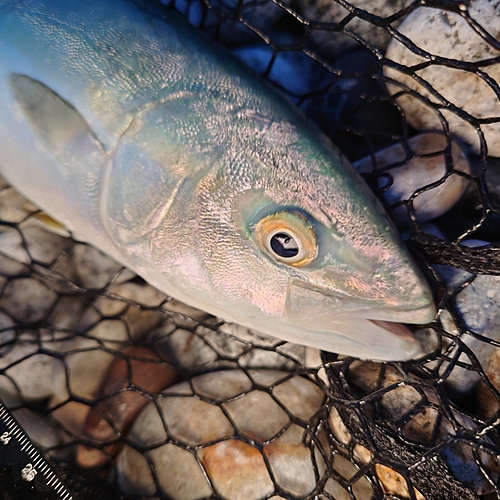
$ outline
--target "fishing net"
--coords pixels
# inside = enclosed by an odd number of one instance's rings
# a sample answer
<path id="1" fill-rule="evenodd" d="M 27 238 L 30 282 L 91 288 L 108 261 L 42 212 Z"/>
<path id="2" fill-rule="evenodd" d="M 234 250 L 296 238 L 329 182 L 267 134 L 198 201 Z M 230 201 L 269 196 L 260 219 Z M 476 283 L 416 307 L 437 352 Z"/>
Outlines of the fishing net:
<path id="1" fill-rule="evenodd" d="M 45 229 L 52 222 L 5 183 L 0 188 L 0 398 L 35 444 L 42 451 L 77 498 L 226 499 L 412 499 L 499 499 L 500 447 L 497 425 L 499 420 L 500 304 L 500 167 L 496 133 L 500 119 L 500 89 L 495 77 L 500 58 L 495 2 L 471 3 L 448 0 L 376 2 L 255 0 L 175 0 L 170 6 L 263 75 L 319 126 L 354 164 L 393 215 L 402 236 L 432 285 L 439 310 L 432 324 L 414 329 L 427 354 L 406 363 L 376 363 L 325 353 L 273 339 L 224 322 L 165 296 L 91 247 Z M 442 168 L 429 177 L 425 167 L 415 182 L 405 166 L 409 161 L 438 159 Z M 444 210 L 427 208 L 431 201 L 444 199 L 456 188 L 459 192 Z M 433 146 L 418 141 L 421 131 L 435 131 Z M 18 498 L 3 485 L 1 498 Z"/>

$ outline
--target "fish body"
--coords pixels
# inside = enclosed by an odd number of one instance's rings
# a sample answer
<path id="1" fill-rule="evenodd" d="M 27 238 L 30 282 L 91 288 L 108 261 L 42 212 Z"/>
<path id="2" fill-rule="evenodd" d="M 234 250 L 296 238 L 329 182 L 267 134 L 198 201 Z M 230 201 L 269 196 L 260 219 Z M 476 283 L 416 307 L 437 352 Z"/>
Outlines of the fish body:
<path id="1" fill-rule="evenodd" d="M 427 323 L 435 316 L 430 288 L 402 245 L 383 208 L 337 149 L 297 110 L 257 76 L 170 11 L 157 10 L 151 3 L 128 0 L 43 0 L 0 0 L 0 173 L 34 203 L 69 229 L 78 239 L 96 246 L 161 290 L 189 304 L 229 320 L 284 339 L 334 352 L 375 359 L 404 360 L 419 355 L 420 345 L 400 323 Z"/>

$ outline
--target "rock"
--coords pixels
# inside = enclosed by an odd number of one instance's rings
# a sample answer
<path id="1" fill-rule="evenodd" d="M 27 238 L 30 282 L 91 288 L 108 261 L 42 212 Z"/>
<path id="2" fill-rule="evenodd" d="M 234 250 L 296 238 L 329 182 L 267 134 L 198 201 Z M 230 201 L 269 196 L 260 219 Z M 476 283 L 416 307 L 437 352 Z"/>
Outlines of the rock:
<path id="1" fill-rule="evenodd" d="M 38 280 L 27 277 L 23 277 L 10 280 L 3 289 L 0 299 L 0 307 L 21 324 L 35 323 L 46 318 L 54 307 L 58 297 L 56 293 Z"/>
<path id="2" fill-rule="evenodd" d="M 488 494 L 494 491 L 482 468 L 495 484 L 500 476 L 500 464 L 495 454 L 485 451 L 494 444 L 487 436 L 476 436 L 475 443 L 473 438 L 460 438 L 461 432 L 468 433 L 477 427 L 477 423 L 451 405 L 447 407 L 448 415 L 441 407 L 441 396 L 430 386 L 417 378 L 404 376 L 394 366 L 360 361 L 353 361 L 346 376 L 348 382 L 362 391 L 363 396 L 379 392 L 378 397 L 372 399 L 374 407 L 365 406 L 365 411 L 375 414 L 388 426 L 396 429 L 395 420 L 406 421 L 402 428 L 402 435 L 408 440 L 432 449 L 436 447 L 455 478 L 473 488 L 478 495 Z M 402 475 L 385 464 L 377 463 L 375 467 L 377 476 L 386 494 L 396 494 L 404 498 L 410 498 L 408 483 Z M 474 451 L 478 453 L 481 466 L 473 459 Z M 415 489 L 415 495 L 419 498 L 419 492 Z"/>
<path id="3" fill-rule="evenodd" d="M 97 404 L 91 408 L 86 418 L 83 430 L 83 434 L 94 446 L 77 445 L 76 461 L 81 468 L 103 468 L 118 453 L 122 445 L 119 439 L 122 435 L 126 435 L 136 416 L 151 399 L 148 393 L 154 394 L 174 383 L 178 376 L 177 371 L 162 360 L 149 348 L 138 346 L 132 346 L 122 349 L 120 357 L 116 357 L 109 366 L 106 374 L 102 379 L 100 388 L 96 398 Z"/>
<path id="4" fill-rule="evenodd" d="M 342 32 L 317 30 L 312 31 L 311 38 L 318 50 L 332 59 L 350 49 L 355 49 L 364 46 L 354 38 Z M 321 0 L 299 0 L 299 9 L 307 20 L 329 23 L 340 23 L 350 12 L 335 1 Z M 345 29 L 354 33 L 370 44 L 383 51 L 387 46 L 391 38 L 389 32 L 383 28 L 355 16 L 345 25 Z M 396 0 L 389 2 L 382 0 L 372 1 L 368 4 L 362 0 L 351 0 L 350 3 L 353 7 L 364 10 L 370 14 L 384 18 L 390 17 L 406 7 L 411 2 L 408 0 Z M 396 20 L 391 23 L 392 27 L 397 27 L 400 21 Z"/>
<path id="5" fill-rule="evenodd" d="M 315 454 L 314 462 L 306 428 L 290 422 L 289 413 L 298 419 L 310 419 L 322 407 L 324 392 L 309 379 L 275 370 L 228 370 L 208 373 L 171 387 L 160 394 L 156 405 L 150 402 L 135 420 L 129 436 L 130 446 L 124 448 L 117 458 L 118 482 L 124 493 L 152 494 L 156 490 L 146 457 L 152 462 L 158 478 L 174 476 L 172 482 L 159 480 L 159 488 L 174 499 L 203 498 L 211 493 L 204 475 L 206 474 L 217 493 L 228 500 L 243 500 L 266 497 L 274 493 L 274 485 L 265 462 L 268 462 L 275 481 L 283 490 L 297 496 L 307 495 L 317 487 L 313 463 L 318 462 L 318 469 L 325 471 L 326 467 L 319 454 Z M 147 449 L 143 455 L 132 448 Z M 188 485 L 183 481 L 187 476 L 191 479 Z M 181 488 L 188 488 L 190 493 L 182 492 Z M 133 471 L 145 469 L 140 475 Z M 183 444 L 183 451 L 178 446 L 178 442 Z"/>
<path id="6" fill-rule="evenodd" d="M 175 317 L 175 324 L 169 321 L 165 322 L 158 328 L 150 332 L 148 340 L 158 352 L 162 352 L 177 365 L 194 373 L 209 369 L 246 367 L 251 368 L 268 368 L 292 371 L 305 361 L 307 349 L 303 346 L 283 341 L 232 323 L 225 323 L 216 329 L 201 326 L 195 327 L 194 331 L 183 328 L 176 328 L 176 324 L 186 324 Z M 201 319 L 205 324 L 208 317 L 205 313 Z M 194 310 L 198 312 L 194 317 L 200 316 L 200 311 Z M 312 351 L 308 355 L 312 360 Z M 184 312 L 192 315 L 191 311 Z"/>
<path id="7" fill-rule="evenodd" d="M 457 355 L 457 348 L 463 352 L 457 357 L 459 361 L 469 367 L 455 366 L 447 376 L 445 382 L 448 387 L 456 394 L 464 396 L 470 393 L 480 381 L 481 377 L 475 365 L 476 359 L 484 371 L 490 364 L 490 359 L 498 349 L 487 340 L 500 341 L 499 331 L 500 327 L 500 277 L 492 275 L 477 275 L 472 281 L 473 275 L 465 271 L 449 266 L 439 266 L 434 266 L 438 275 L 447 286 L 447 292 L 449 296 L 455 296 L 454 300 L 457 312 L 461 316 L 464 326 L 464 330 L 470 330 L 472 334 L 466 332 L 460 335 L 451 321 L 444 322 L 445 328 L 454 335 L 459 335 L 458 339 L 459 344 L 447 354 L 452 357 Z M 483 246 L 489 243 L 479 240 L 465 240 L 461 243 L 466 246 Z M 449 370 L 449 364 L 445 361 L 440 368 L 440 375 Z M 469 351 L 475 359 L 470 358 Z M 450 343 L 445 341 L 445 347 Z"/>
<path id="8" fill-rule="evenodd" d="M 447 58 L 472 64 L 498 57 L 499 51 L 485 41 L 476 30 L 472 28 L 461 14 L 423 6 L 409 13 L 397 30 L 413 42 L 420 50 L 427 52 L 427 56 L 418 55 L 393 38 L 386 51 L 386 58 L 400 65 L 410 67 L 425 63 L 416 73 L 418 80 L 389 64 L 384 67 L 384 75 L 396 82 L 386 84 L 391 94 L 401 93 L 396 100 L 402 108 L 409 124 L 418 130 L 435 130 L 444 131 L 440 113 L 446 119 L 451 134 L 465 143 L 475 154 L 480 151 L 479 134 L 471 122 L 476 119 L 496 118 L 500 116 L 500 100 L 493 87 L 476 69 L 465 70 L 439 64 L 435 57 Z M 472 0 L 468 6 L 469 15 L 494 38 L 498 40 L 500 33 L 500 4 L 490 0 Z M 500 156 L 500 121 L 479 125 L 486 139 L 489 156 Z M 500 83 L 500 63 L 478 66 L 489 77 Z M 423 84 L 429 84 L 440 96 L 435 96 Z M 416 97 L 406 89 L 417 92 L 424 99 Z M 472 116 L 469 120 L 460 110 Z"/>
<path id="9" fill-rule="evenodd" d="M 79 286 L 86 289 L 104 289 L 112 280 L 120 282 L 130 278 L 135 275 L 130 271 L 124 270 L 122 266 L 94 247 L 82 243 L 78 243 L 73 247 L 58 261 L 54 267 L 55 270 L 63 275 Z"/>
<path id="10" fill-rule="evenodd" d="M 500 399 L 489 387 L 482 379 L 478 383 L 476 390 L 476 397 L 478 408 L 478 413 L 485 418 L 492 418 L 500 409 Z M 485 369 L 485 373 L 490 383 L 496 391 L 500 391 L 500 370 L 498 369 L 500 365 L 500 352 L 498 348 L 496 348 L 489 359 Z"/>
<path id="11" fill-rule="evenodd" d="M 449 170 L 446 162 L 447 140 L 443 134 L 433 133 L 424 133 L 414 137 L 403 143 L 399 143 L 377 152 L 373 158 L 369 156 L 355 162 L 354 166 L 359 173 L 368 173 L 377 172 L 379 176 L 377 180 L 379 189 L 383 189 L 383 195 L 389 205 L 399 204 L 392 209 L 393 218 L 401 224 L 408 223 L 409 219 L 408 204 L 414 193 L 434 183 L 442 182 L 436 186 L 418 193 L 412 200 L 413 207 L 418 221 L 423 222 L 437 217 L 448 211 L 458 201 L 465 191 L 469 183 L 468 179 L 454 172 L 470 173 L 470 167 L 466 157 L 455 142 L 451 142 L 451 174 L 446 177 Z"/>
<path id="12" fill-rule="evenodd" d="M 238 500 L 258 500 L 269 495 L 274 492 L 274 486 L 261 453 L 256 447 L 236 439 L 232 439 L 220 442 L 199 450 L 198 454 L 203 466 L 215 489 L 223 498 Z"/>
<path id="13" fill-rule="evenodd" d="M 375 472 L 386 495 L 397 495 L 402 498 L 409 499 L 411 498 L 408 483 L 404 477 L 400 473 L 385 465 L 377 463 L 375 466 Z M 415 496 L 416 500 L 431 500 L 425 498 L 416 488 L 412 488 Z"/>

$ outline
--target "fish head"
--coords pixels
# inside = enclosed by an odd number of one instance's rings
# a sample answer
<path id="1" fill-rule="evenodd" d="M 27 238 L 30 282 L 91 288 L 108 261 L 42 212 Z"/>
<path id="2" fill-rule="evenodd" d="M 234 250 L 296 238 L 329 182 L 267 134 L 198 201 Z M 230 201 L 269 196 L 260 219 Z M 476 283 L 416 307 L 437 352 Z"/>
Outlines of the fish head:
<path id="1" fill-rule="evenodd" d="M 374 359 L 402 360 L 418 356 L 421 346 L 409 330 L 399 323 L 426 324 L 436 316 L 432 293 L 421 272 L 402 243 L 397 232 L 383 207 L 345 158 L 313 126 L 300 130 L 290 122 L 274 121 L 256 126 L 257 119 L 254 115 L 251 127 L 244 129 L 247 144 L 225 162 L 225 166 L 205 178 L 198 186 L 200 238 L 211 235 L 204 244 L 204 258 L 215 287 L 224 300 L 235 298 L 234 312 L 246 310 L 246 324 L 285 339 L 339 353 Z"/>
<path id="2" fill-rule="evenodd" d="M 274 113 L 271 103 L 266 114 L 246 108 L 224 111 L 224 105 L 184 96 L 146 111 L 129 129 L 115 150 L 103 201 L 106 224 L 117 246 L 127 252 L 127 263 L 153 285 L 190 304 L 227 319 L 284 339 L 338 353 L 373 359 L 404 360 L 420 354 L 420 344 L 402 323 L 425 324 L 434 318 L 435 311 L 431 292 L 422 274 L 406 250 L 383 207 L 349 163 L 314 126 L 286 106 Z"/>

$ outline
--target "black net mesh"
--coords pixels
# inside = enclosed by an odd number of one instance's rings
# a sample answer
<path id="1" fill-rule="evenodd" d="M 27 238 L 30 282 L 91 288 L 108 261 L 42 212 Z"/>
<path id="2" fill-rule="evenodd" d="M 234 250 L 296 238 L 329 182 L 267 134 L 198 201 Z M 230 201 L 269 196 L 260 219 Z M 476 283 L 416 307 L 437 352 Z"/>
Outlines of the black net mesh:
<path id="1" fill-rule="evenodd" d="M 500 57 L 498 1 L 476 0 L 349 2 L 342 0 L 263 1 L 259 0 L 175 0 L 171 6 L 262 74 L 310 117 L 357 167 L 394 216 L 403 237 L 433 286 L 439 311 L 433 323 L 416 331 L 426 350 L 426 356 L 408 363 L 373 363 L 338 356 L 264 337 L 217 319 L 164 296 L 95 249 L 44 229 L 51 222 L 5 183 L 0 189 L 0 397 L 33 441 L 51 460 L 77 498 L 236 499 L 486 499 L 499 498 L 500 449 L 497 428 L 500 405 L 498 366 L 500 359 L 500 186 L 499 146 L 500 94 L 496 76 Z M 415 181 L 406 165 L 411 160 L 425 163 Z M 436 132 L 431 139 L 419 139 L 422 130 Z"/>

